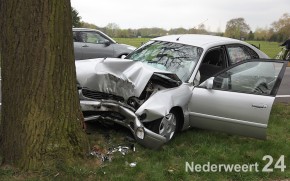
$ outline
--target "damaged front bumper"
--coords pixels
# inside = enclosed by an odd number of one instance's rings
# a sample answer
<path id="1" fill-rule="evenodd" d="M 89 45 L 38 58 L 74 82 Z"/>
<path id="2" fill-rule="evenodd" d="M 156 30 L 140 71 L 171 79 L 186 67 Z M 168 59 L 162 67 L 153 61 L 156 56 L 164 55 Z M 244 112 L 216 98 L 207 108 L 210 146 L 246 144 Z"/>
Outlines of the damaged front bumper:
<path id="1" fill-rule="evenodd" d="M 84 113 L 85 111 L 102 112 L 115 112 L 120 114 L 126 118 L 123 120 L 106 116 L 107 117 L 105 117 L 101 115 L 95 115 L 85 116 L 85 121 L 101 119 L 106 120 L 112 121 L 126 127 L 131 131 L 135 138 L 137 142 L 144 146 L 149 148 L 156 149 L 160 147 L 166 142 L 166 138 L 144 127 L 144 126 L 141 122 L 136 114 L 131 110 L 121 103 L 119 102 L 108 100 L 100 100 L 102 101 L 96 100 L 82 100 L 80 101 L 81 109 Z"/>

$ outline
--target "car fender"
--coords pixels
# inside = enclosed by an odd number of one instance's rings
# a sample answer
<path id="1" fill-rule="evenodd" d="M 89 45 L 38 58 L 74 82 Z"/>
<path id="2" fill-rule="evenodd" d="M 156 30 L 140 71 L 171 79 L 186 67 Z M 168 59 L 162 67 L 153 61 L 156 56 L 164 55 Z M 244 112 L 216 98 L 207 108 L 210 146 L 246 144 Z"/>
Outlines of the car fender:
<path id="1" fill-rule="evenodd" d="M 115 43 L 117 44 L 112 44 L 109 46 L 113 46 L 114 54 L 114 55 L 116 58 L 120 58 L 121 55 L 127 55 L 132 52 L 132 51 L 136 49 L 136 47 L 130 46 L 125 44 L 121 44 Z"/>
<path id="2" fill-rule="evenodd" d="M 183 111 L 184 115 L 187 115 L 186 111 L 187 109 L 188 103 L 192 95 L 192 91 L 190 89 L 188 85 L 183 84 L 179 86 L 179 87 L 161 90 L 152 95 L 146 102 L 145 101 L 136 112 L 137 116 L 138 115 L 146 114 L 146 117 L 141 121 L 144 122 L 150 122 L 163 117 L 164 116 L 168 114 L 173 107 L 181 107 Z M 185 118 L 186 122 L 187 118 Z"/>

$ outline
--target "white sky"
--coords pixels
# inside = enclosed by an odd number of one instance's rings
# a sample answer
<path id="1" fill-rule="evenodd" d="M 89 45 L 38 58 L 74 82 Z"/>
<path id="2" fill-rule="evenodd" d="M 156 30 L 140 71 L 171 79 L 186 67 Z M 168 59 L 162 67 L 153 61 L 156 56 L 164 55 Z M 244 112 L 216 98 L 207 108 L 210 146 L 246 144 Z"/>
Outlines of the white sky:
<path id="1" fill-rule="evenodd" d="M 166 29 L 183 27 L 187 29 L 195 27 L 204 22 L 207 30 L 212 31 L 224 31 L 226 24 L 230 19 L 242 17 L 245 19 L 246 23 L 250 25 L 251 30 L 255 31 L 257 27 L 263 28 L 270 27 L 271 23 L 278 20 L 284 13 L 290 13 L 290 0 L 198 0 L 141 0 L 103 0 L 99 1 L 95 0 L 71 0 L 71 4 L 79 13 L 83 21 L 94 24 L 100 27 L 104 27 L 109 23 L 115 23 L 123 29 L 132 28 L 147 28 L 158 27 Z"/>

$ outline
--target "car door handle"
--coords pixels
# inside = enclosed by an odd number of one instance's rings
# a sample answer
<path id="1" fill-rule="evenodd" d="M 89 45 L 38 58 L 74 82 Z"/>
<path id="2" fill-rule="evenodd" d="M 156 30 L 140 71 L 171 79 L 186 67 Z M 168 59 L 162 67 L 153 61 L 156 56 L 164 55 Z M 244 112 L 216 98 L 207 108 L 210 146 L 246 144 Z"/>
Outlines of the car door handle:
<path id="1" fill-rule="evenodd" d="M 267 105 L 263 104 L 252 104 L 252 107 L 257 108 L 261 108 L 259 109 L 266 108 L 267 108 Z"/>
<path id="2" fill-rule="evenodd" d="M 90 47 L 88 45 L 84 45 L 81 47 Z"/>

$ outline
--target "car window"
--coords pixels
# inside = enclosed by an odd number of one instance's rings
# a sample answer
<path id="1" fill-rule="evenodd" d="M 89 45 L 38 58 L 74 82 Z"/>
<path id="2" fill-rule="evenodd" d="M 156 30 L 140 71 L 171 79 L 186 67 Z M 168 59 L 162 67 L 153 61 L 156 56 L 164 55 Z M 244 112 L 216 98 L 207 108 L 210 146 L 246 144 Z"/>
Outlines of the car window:
<path id="1" fill-rule="evenodd" d="M 77 32 L 73 32 L 73 41 L 76 42 L 77 42 Z"/>
<path id="2" fill-rule="evenodd" d="M 226 59 L 227 61 L 224 51 L 225 50 L 221 47 L 217 47 L 207 51 L 207 53 L 205 55 L 199 68 L 200 74 L 200 83 L 217 73 L 223 69 L 227 64 Z"/>
<path id="3" fill-rule="evenodd" d="M 75 42 L 83 42 L 87 43 L 102 44 L 106 42 L 107 41 L 108 41 L 107 39 L 98 33 L 96 32 L 73 32 L 73 37 Z"/>
<path id="4" fill-rule="evenodd" d="M 243 60 L 254 59 L 259 58 L 259 57 L 255 51 L 250 48 L 246 46 L 240 45 L 236 45 L 238 46 L 229 46 L 227 47 L 227 51 L 229 56 L 230 62 L 230 64 L 234 64 L 238 62 Z"/>
<path id="5" fill-rule="evenodd" d="M 283 66 L 283 63 L 276 62 L 247 62 L 236 66 L 226 71 L 215 77 L 214 82 L 213 89 L 216 89 L 237 92 L 241 92 L 245 93 L 254 94 L 270 95 L 275 83 L 278 76 Z"/>
<path id="6" fill-rule="evenodd" d="M 199 47 L 196 47 L 177 43 L 167 42 L 162 42 L 156 41 L 147 44 L 127 56 L 126 59 L 130 59 L 136 61 L 140 61 L 154 67 L 158 69 L 165 70 L 174 73 L 184 82 L 188 81 L 188 80 L 191 75 L 194 68 L 202 53 L 203 49 Z"/>
<path id="7" fill-rule="evenodd" d="M 73 33 L 73 38 L 74 42 L 84 42 L 83 35 L 82 37 L 81 32 L 75 31 Z"/>
<path id="8" fill-rule="evenodd" d="M 253 59 L 259 59 L 260 58 L 258 54 L 252 49 L 250 47 L 244 46 L 244 50 L 246 50 L 250 55 L 252 60 Z"/>

